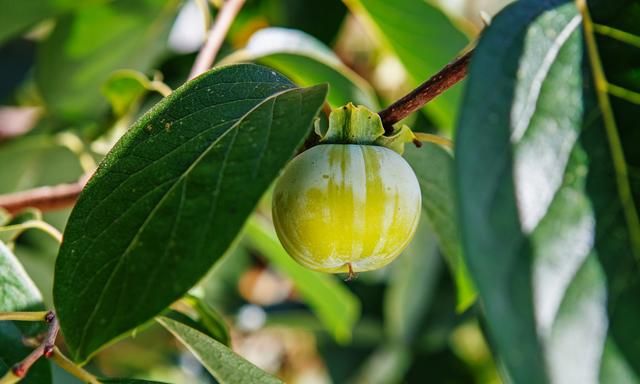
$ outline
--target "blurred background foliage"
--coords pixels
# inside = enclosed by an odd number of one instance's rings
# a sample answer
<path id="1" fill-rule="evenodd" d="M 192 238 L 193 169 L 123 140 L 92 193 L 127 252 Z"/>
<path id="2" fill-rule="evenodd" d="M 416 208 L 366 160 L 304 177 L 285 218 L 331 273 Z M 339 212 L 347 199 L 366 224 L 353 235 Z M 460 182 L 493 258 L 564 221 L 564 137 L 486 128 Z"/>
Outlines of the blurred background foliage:
<path id="1" fill-rule="evenodd" d="M 291 383 L 390 383 L 430 381 L 440 383 L 499 383 L 498 374 L 482 332 L 472 294 L 458 292 L 465 282 L 446 251 L 439 249 L 431 226 L 423 219 L 417 238 L 397 261 L 383 270 L 361 274 L 357 280 L 345 283 L 337 277 L 313 273 L 297 266 L 280 248 L 269 225 L 270 205 L 268 193 L 240 240 L 192 292 L 187 310 L 174 308 L 173 316 L 188 316 L 205 331 L 220 341 L 229 341 L 235 351 L 263 369 Z M 0 194 L 41 186 L 74 182 L 95 166 L 133 121 L 157 102 L 167 90 L 183 84 L 220 1 L 213 1 L 208 14 L 202 12 L 201 2 L 172 0 L 0 0 Z M 375 109 L 388 104 L 444 66 L 475 38 L 483 26 L 482 14 L 490 16 L 505 5 L 505 0 L 394 0 L 248 0 L 233 24 L 216 64 L 251 61 L 272 67 L 303 86 L 326 82 L 330 85 L 329 103 L 334 107 L 352 101 Z M 205 369 L 159 325 L 153 323 L 100 352 L 88 368 L 111 377 L 134 377 L 181 383 L 215 382 Z M 7 232 L 1 240 L 9 244 L 42 294 L 45 306 L 52 309 L 53 267 L 59 244 L 41 231 Z M 461 91 L 460 84 L 407 122 L 416 130 L 451 135 Z M 63 231 L 69 210 L 44 213 L 43 220 Z M 4 214 L 3 225 L 41 217 L 38 212 L 26 212 L 12 218 Z M 75 379 L 52 365 L 54 383 L 75 383 Z M 229 329 L 217 329 L 210 316 L 223 318 Z"/>

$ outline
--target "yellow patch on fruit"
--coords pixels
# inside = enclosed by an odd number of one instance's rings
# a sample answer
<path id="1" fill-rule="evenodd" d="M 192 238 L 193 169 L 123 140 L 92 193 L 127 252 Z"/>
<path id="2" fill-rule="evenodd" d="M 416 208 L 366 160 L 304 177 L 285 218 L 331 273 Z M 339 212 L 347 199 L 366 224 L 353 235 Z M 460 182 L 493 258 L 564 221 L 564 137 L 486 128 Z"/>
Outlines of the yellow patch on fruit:
<path id="1" fill-rule="evenodd" d="M 406 130 L 390 137 L 382 137 L 384 131 L 378 115 L 363 108 L 349 105 L 334 111 L 330 120 L 330 127 L 321 144 L 299 155 L 288 164 L 276 185 L 273 197 L 273 219 L 277 234 L 284 247 L 292 257 L 302 265 L 315 270 L 333 273 L 345 273 L 366 271 L 380 268 L 395 259 L 410 242 L 416 230 L 421 210 L 421 195 L 418 181 L 410 165 L 394 150 L 403 149 L 398 140 L 412 140 Z"/>

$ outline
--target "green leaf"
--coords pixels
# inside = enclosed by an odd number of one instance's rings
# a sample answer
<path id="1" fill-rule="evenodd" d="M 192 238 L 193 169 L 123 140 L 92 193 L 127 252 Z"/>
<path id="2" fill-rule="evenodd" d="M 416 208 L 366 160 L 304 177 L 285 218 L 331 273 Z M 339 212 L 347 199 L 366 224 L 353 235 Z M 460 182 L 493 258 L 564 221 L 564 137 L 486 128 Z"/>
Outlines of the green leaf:
<path id="1" fill-rule="evenodd" d="M 245 48 L 227 57 L 223 62 L 253 61 L 274 68 L 287 76 L 300 86 L 308 86 L 326 81 L 330 85 L 328 100 L 331 106 L 335 108 L 351 102 L 375 109 L 379 107 L 375 93 L 370 85 L 361 77 L 341 62 L 331 49 L 315 38 L 300 31 L 282 28 L 264 28 L 252 35 Z"/>
<path id="2" fill-rule="evenodd" d="M 4 243 L 0 241 L 0 312 L 34 311 L 43 309 L 41 294 L 28 276 L 18 260 Z M 20 323 L 5 321 L 0 321 L 0 378 L 14 365 L 32 352 L 23 343 L 23 332 L 30 336 L 41 330 L 38 324 Z M 28 383 L 51 383 L 51 373 L 49 363 L 43 360 L 35 364 L 29 371 L 27 378 L 21 382 Z"/>
<path id="3" fill-rule="evenodd" d="M 593 63 L 587 59 L 582 30 L 582 19 L 573 1 L 517 2 L 496 16 L 480 40 L 471 65 L 456 142 L 456 177 L 465 257 L 478 289 L 491 339 L 513 382 L 522 383 L 568 382 L 595 383 L 601 375 L 600 367 L 631 366 L 637 372 L 640 354 L 636 325 L 640 319 L 636 298 L 640 296 L 639 247 L 633 240 L 640 235 L 639 229 L 627 218 L 637 215 L 637 210 L 621 197 L 619 187 L 629 182 L 618 170 L 615 160 L 622 149 L 612 139 L 613 134 L 625 135 L 625 129 L 635 129 L 637 123 L 611 128 L 602 117 L 607 112 L 597 103 L 593 78 Z M 620 351 L 626 362 L 611 364 L 605 344 L 607 340 Z"/>
<path id="4" fill-rule="evenodd" d="M 67 121 L 89 120 L 106 111 L 107 103 L 100 90 L 102 85 L 109 77 L 113 71 L 120 69 L 130 69 L 144 72 L 150 69 L 156 62 L 165 49 L 166 41 L 180 2 L 176 0 L 117 0 L 85 6 L 59 19 L 53 32 L 40 48 L 35 69 L 36 81 L 49 111 L 56 116 Z"/>
<path id="5" fill-rule="evenodd" d="M 422 0 L 343 0 L 353 13 L 368 24 L 397 56 L 406 69 L 415 87 L 437 72 L 445 65 L 454 59 L 466 45 L 468 41 L 464 34 L 455 27 L 442 11 Z M 446 131 L 451 131 L 456 120 L 458 107 L 460 103 L 461 87 L 455 86 L 427 105 L 426 110 L 440 128 Z"/>
<path id="6" fill-rule="evenodd" d="M 316 314 L 325 326 L 333 335 L 336 340 L 343 343 L 351 340 L 352 330 L 358 320 L 360 312 L 360 304 L 356 296 L 332 276 L 312 271 L 298 264 L 290 257 L 277 238 L 274 230 L 259 222 L 258 219 L 253 218 L 248 221 L 245 231 L 246 238 L 250 245 L 262 253 L 278 269 L 291 278 L 300 294 L 308 305 Z"/>
<path id="7" fill-rule="evenodd" d="M 457 212 L 455 204 L 456 194 L 454 186 L 454 160 L 451 154 L 438 145 L 428 143 L 419 148 L 407 146 L 404 156 L 415 172 L 421 187 L 423 209 L 427 219 L 444 255 L 456 283 L 457 295 L 457 311 L 462 312 L 475 302 L 477 294 L 463 257 L 462 244 L 460 239 Z"/>
<path id="8" fill-rule="evenodd" d="M 326 86 L 301 89 L 270 69 L 254 65 L 236 65 L 213 70 L 179 88 L 136 122 L 106 157 L 82 193 L 70 217 L 56 264 L 54 291 L 54 301 L 66 341 L 75 360 L 85 360 L 100 347 L 152 318 L 188 291 L 227 250 L 261 196 L 310 131 L 311 124 L 324 101 Z"/>
<path id="9" fill-rule="evenodd" d="M 402 345 L 410 345 L 414 342 L 429 309 L 433 295 L 440 276 L 441 263 L 436 239 L 427 222 L 427 217 L 423 211 L 415 237 L 396 262 L 394 263 L 388 286 L 385 292 L 384 303 L 385 325 L 388 334 L 392 340 L 398 342 Z"/>
<path id="10" fill-rule="evenodd" d="M 199 332 L 180 323 L 165 317 L 161 317 L 156 320 L 168 330 L 185 345 L 215 378 L 219 383 L 224 384 L 281 383 L 283 382 L 266 373 L 246 360 L 234 353 L 231 349 Z"/>

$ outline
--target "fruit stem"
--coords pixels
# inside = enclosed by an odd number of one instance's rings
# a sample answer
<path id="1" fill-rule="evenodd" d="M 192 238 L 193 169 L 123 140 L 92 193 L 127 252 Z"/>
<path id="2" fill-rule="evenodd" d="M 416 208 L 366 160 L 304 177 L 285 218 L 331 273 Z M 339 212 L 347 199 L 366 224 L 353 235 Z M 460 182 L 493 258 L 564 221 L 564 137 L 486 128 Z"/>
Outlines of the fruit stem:
<path id="1" fill-rule="evenodd" d="M 348 271 L 348 275 L 346 279 L 344 280 L 348 282 L 356 279 L 358 275 L 353 270 L 352 265 L 351 263 L 347 263 Z"/>
<path id="2" fill-rule="evenodd" d="M 471 57 L 473 53 L 473 48 L 447 65 L 433 76 L 420 85 L 415 89 L 383 110 L 379 112 L 384 127 L 387 134 L 393 132 L 393 125 L 417 110 L 466 77 Z"/>

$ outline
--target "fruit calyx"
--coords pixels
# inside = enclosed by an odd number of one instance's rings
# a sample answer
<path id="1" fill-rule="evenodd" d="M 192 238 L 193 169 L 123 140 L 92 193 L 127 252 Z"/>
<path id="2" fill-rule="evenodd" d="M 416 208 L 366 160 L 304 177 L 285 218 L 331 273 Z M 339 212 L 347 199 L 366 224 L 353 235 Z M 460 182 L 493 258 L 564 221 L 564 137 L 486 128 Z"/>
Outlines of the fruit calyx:
<path id="1" fill-rule="evenodd" d="M 332 110 L 329 119 L 329 126 L 326 132 L 322 132 L 318 124 L 316 127 L 316 133 L 321 136 L 320 144 L 352 144 L 384 146 L 400 154 L 404 153 L 404 144 L 413 142 L 416 138 L 412 131 L 407 125 L 403 125 L 397 128 L 389 135 L 385 135 L 385 131 L 379 115 L 363 106 L 355 106 L 352 102 L 340 107 Z"/>

